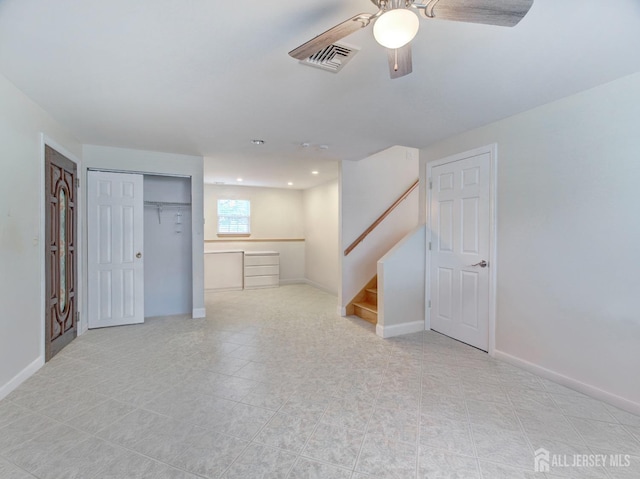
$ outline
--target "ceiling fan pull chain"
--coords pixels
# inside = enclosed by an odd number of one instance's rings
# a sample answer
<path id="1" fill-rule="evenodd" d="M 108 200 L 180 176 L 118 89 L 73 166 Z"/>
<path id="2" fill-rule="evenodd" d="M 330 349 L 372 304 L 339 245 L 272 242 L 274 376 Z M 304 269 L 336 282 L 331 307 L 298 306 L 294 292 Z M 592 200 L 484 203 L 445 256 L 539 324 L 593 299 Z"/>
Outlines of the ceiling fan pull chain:
<path id="1" fill-rule="evenodd" d="M 399 67 L 398 66 L 398 51 L 396 48 L 394 51 L 395 58 L 394 67 L 394 71 L 396 71 L 397 72 Z"/>

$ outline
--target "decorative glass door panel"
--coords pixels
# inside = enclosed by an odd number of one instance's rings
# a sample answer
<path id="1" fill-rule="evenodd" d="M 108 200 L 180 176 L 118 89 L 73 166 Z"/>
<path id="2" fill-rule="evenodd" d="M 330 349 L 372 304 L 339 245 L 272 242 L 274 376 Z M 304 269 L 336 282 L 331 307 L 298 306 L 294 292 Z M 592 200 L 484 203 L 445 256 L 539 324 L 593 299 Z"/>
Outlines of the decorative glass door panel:
<path id="1" fill-rule="evenodd" d="M 47 217 L 45 218 L 46 226 L 46 253 L 48 257 L 46 274 L 47 308 L 45 348 L 47 361 L 77 336 L 76 320 L 77 302 L 76 295 L 76 201 L 75 194 L 76 164 L 51 148 L 47 146 L 45 152 Z"/>

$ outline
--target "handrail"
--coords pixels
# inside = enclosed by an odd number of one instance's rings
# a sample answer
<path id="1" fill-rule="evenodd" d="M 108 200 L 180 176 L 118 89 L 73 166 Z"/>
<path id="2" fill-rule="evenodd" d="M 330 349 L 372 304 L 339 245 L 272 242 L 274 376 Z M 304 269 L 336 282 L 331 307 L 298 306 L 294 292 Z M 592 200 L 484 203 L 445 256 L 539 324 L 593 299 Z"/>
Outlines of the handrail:
<path id="1" fill-rule="evenodd" d="M 418 179 L 389 207 L 384 213 L 383 213 L 352 243 L 346 248 L 344 252 L 344 256 L 346 256 L 359 244 L 399 205 L 402 201 L 406 199 L 413 190 L 417 187 L 419 183 L 419 179 Z"/>

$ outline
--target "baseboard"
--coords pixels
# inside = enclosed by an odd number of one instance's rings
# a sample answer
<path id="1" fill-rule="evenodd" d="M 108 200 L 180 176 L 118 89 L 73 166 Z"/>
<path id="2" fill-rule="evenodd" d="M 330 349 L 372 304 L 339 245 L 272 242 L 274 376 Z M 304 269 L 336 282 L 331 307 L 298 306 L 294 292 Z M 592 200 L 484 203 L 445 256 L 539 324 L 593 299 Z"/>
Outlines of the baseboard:
<path id="1" fill-rule="evenodd" d="M 208 293 L 224 292 L 231 291 L 241 291 L 245 288 L 241 287 L 237 287 L 219 288 L 214 288 L 206 289 L 204 290 L 205 294 Z"/>
<path id="2" fill-rule="evenodd" d="M 77 335 L 78 337 L 82 335 L 87 332 L 89 328 L 88 327 L 87 321 L 81 321 L 78 326 L 77 333 Z"/>
<path id="3" fill-rule="evenodd" d="M 401 324 L 385 326 L 378 324 L 376 326 L 376 333 L 379 337 L 388 338 L 408 334 L 424 331 L 425 329 L 425 321 L 412 321 L 414 322 L 401 323 Z"/>
<path id="4" fill-rule="evenodd" d="M 616 395 L 569 377 L 530 362 L 496 349 L 493 355 L 496 359 L 502 360 L 508 363 L 528 371 L 594 398 L 605 402 L 636 415 L 640 415 L 640 403 L 635 402 Z"/>
<path id="5" fill-rule="evenodd" d="M 304 284 L 308 282 L 303 278 L 300 279 L 280 279 L 279 284 L 281 285 L 300 284 Z"/>
<path id="6" fill-rule="evenodd" d="M 317 283 L 308 279 L 304 279 L 303 282 L 315 288 L 331 294 L 337 296 L 337 291 L 329 288 L 319 283 Z"/>
<path id="7" fill-rule="evenodd" d="M 194 308 L 192 311 L 192 318 L 194 319 L 201 318 L 205 318 L 206 316 L 206 309 L 204 308 Z"/>
<path id="8" fill-rule="evenodd" d="M 7 383 L 0 387 L 0 400 L 8 395 L 36 372 L 44 365 L 45 361 L 43 356 L 40 356 L 25 368 Z"/>
<path id="9" fill-rule="evenodd" d="M 339 305 L 337 307 L 337 314 L 342 317 L 346 317 L 347 316 L 346 307 L 343 307 Z"/>

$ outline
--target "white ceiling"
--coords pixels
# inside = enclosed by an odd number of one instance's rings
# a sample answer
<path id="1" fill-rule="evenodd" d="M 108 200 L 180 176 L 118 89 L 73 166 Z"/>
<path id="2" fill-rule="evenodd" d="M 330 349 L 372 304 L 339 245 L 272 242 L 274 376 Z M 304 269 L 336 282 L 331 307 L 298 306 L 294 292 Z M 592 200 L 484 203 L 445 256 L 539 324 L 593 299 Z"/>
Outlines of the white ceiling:
<path id="1" fill-rule="evenodd" d="M 640 2 L 636 0 L 535 0 L 531 11 L 515 29 L 422 19 L 420 32 L 413 43 L 413 74 L 390 81 L 385 50 L 374 42 L 370 27 L 348 37 L 345 41 L 362 49 L 338 75 L 303 66 L 286 54 L 289 50 L 356 13 L 376 11 L 370 0 L 287 0 L 246 2 L 206 0 L 0 0 L 0 72 L 74 133 L 82 143 L 201 155 L 206 157 L 205 177 L 208 182 L 219 181 L 260 185 L 305 188 L 336 176 L 338 160 L 357 160 L 395 144 L 421 148 L 434 141 L 494 121 L 640 70 Z M 264 139 L 266 144 L 257 148 L 250 139 Z M 322 173 L 316 176 L 309 175 L 314 168 Z"/>

